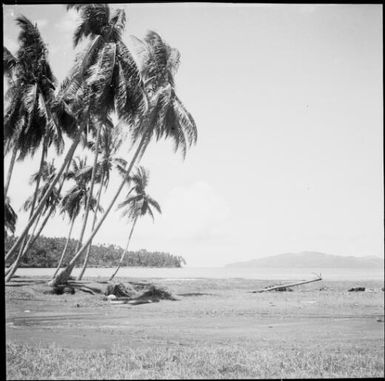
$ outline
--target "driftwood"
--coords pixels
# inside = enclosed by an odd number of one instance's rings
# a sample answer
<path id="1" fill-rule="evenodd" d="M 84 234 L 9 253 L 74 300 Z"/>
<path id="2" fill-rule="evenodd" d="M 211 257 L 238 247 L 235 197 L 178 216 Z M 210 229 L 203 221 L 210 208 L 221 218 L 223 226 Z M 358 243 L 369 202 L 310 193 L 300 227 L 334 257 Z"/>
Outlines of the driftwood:
<path id="1" fill-rule="evenodd" d="M 306 281 L 304 281 L 288 284 L 274 286 L 255 291 L 252 291 L 252 293 L 259 293 L 277 290 L 281 289 L 288 288 L 301 285 L 310 283 L 322 280 L 321 274 L 317 275 L 318 277 L 319 278 Z"/>

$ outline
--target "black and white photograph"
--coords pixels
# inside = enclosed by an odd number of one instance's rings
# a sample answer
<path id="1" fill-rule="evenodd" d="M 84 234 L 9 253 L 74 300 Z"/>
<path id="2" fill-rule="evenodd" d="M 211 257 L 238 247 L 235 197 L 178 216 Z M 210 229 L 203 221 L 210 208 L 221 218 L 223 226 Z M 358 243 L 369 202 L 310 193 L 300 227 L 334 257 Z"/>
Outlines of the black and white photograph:
<path id="1" fill-rule="evenodd" d="M 3 2 L 3 122 L 4 255 L 3 276 L 5 375 L 6 380 L 225 379 L 293 379 L 384 378 L 384 311 L 383 4 L 347 4 L 136 2 L 103 3 Z"/>

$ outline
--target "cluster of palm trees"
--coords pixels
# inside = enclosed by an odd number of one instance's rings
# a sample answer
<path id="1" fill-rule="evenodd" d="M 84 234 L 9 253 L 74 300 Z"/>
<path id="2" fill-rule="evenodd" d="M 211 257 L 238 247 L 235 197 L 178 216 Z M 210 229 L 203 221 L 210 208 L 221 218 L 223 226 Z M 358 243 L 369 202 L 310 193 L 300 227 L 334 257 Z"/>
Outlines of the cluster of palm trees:
<path id="1" fill-rule="evenodd" d="M 175 151 L 181 151 L 184 157 L 188 148 L 197 142 L 197 131 L 195 122 L 176 94 L 174 77 L 179 65 L 180 57 L 178 50 L 169 46 L 157 32 L 149 31 L 142 41 L 134 37 L 137 49 L 135 58 L 121 38 L 127 18 L 123 9 L 111 10 L 107 4 L 70 4 L 66 9 L 75 9 L 80 15 L 80 23 L 74 33 L 73 41 L 75 48 L 83 38 L 88 42 L 87 46 L 76 58 L 73 66 L 65 80 L 59 86 L 48 63 L 48 51 L 36 25 L 22 15 L 15 20 L 20 28 L 18 51 L 14 57 L 4 46 L 4 72 L 7 76 L 9 87 L 6 94 L 8 104 L 4 118 L 4 152 L 12 154 L 5 186 L 5 228 L 9 233 L 14 233 L 17 216 L 12 208 L 8 194 L 15 162 L 35 153 L 41 148 L 40 168 L 31 180 L 35 185 L 34 193 L 23 206 L 29 211 L 29 219 L 11 248 L 5 255 L 6 260 L 15 257 L 14 263 L 6 270 L 6 282 L 11 279 L 19 265 L 22 258 L 40 234 L 47 222 L 57 209 L 69 220 L 68 241 L 71 236 L 74 222 L 83 210 L 78 244 L 67 266 L 62 269 L 61 265 L 67 249 L 66 245 L 56 271 L 49 284 L 53 286 L 67 282 L 75 265 L 81 256 L 85 254 L 83 266 L 78 279 L 81 279 L 87 266 L 92 241 L 116 202 L 124 187 L 128 185 L 129 191 L 124 201 L 119 204 L 128 220 L 132 222 L 127 245 L 130 240 L 138 218 L 147 214 L 154 217 L 153 210 L 161 211 L 158 203 L 147 194 L 148 171 L 140 166 L 132 174 L 152 139 L 170 138 L 174 143 Z M 115 167 L 123 179 L 106 209 L 101 207 L 101 194 L 108 187 L 111 172 Z M 57 155 L 63 154 L 65 147 L 64 134 L 69 138 L 70 143 L 61 166 L 57 168 L 47 158 L 49 148 L 54 146 Z M 133 153 L 130 162 L 118 157 L 119 150 L 126 137 L 130 137 Z M 79 146 L 90 150 L 93 156 L 92 165 L 88 165 L 86 159 L 75 155 Z M 73 183 L 72 187 L 62 196 L 63 184 Z M 127 247 L 116 269 L 111 279 L 115 276 L 127 251 Z M 113 114 L 119 120 L 116 125 L 112 121 Z M 87 225 L 91 232 L 85 237 Z M 90 211 L 94 217 L 89 221 Z"/>

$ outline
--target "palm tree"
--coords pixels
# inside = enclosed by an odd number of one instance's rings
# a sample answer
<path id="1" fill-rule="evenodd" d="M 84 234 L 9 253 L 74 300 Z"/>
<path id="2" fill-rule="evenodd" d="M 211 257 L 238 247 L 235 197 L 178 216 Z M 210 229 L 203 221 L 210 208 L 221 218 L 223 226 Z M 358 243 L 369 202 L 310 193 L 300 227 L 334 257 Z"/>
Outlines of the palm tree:
<path id="1" fill-rule="evenodd" d="M 103 187 L 107 188 L 109 183 L 110 175 L 113 166 L 117 166 L 118 169 L 121 169 L 122 164 L 126 164 L 124 160 L 115 156 L 123 141 L 123 136 L 120 123 L 114 127 L 111 120 L 107 117 L 106 121 L 107 123 L 101 132 L 99 148 L 99 155 L 103 155 L 97 165 L 97 172 L 100 178 L 100 185 L 97 197 L 97 206 L 94 212 L 94 217 L 92 222 L 91 231 L 94 229 L 97 219 L 97 211 L 100 203 L 101 193 Z M 77 280 L 81 280 L 87 267 L 92 245 L 92 240 L 88 246 L 88 247 L 81 272 L 78 276 Z M 87 145 L 92 151 L 96 151 L 96 143 L 91 141 Z"/>
<path id="2" fill-rule="evenodd" d="M 124 201 L 117 206 L 123 209 L 123 216 L 128 217 L 129 222 L 133 220 L 126 247 L 121 257 L 116 269 L 108 281 L 111 281 L 115 277 L 123 262 L 128 249 L 129 244 L 136 224 L 139 217 L 142 217 L 148 214 L 154 219 L 152 207 L 156 209 L 161 214 L 161 210 L 159 204 L 146 193 L 146 189 L 149 179 L 149 172 L 144 168 L 140 166 L 137 172 L 131 179 L 125 180 L 128 183 L 134 182 L 134 185 L 128 193 Z M 130 195 L 134 189 L 135 195 Z"/>
<path id="3" fill-rule="evenodd" d="M 19 160 L 24 159 L 27 154 L 33 155 L 43 141 L 41 166 L 44 160 L 48 146 L 54 143 L 58 152 L 62 151 L 64 145 L 61 132 L 54 121 L 49 109 L 54 99 L 55 80 L 48 62 L 48 52 L 37 27 L 23 15 L 15 19 L 21 30 L 19 36 L 20 45 L 15 58 L 6 47 L 3 51 L 3 61 L 5 65 L 5 71 L 9 79 L 9 87 L 6 94 L 6 98 L 9 102 L 4 121 L 4 135 L 7 152 L 13 146 L 12 156 L 6 186 L 7 193 L 17 151 L 19 153 Z"/>
<path id="4" fill-rule="evenodd" d="M 4 59 L 11 86 L 10 86 L 5 97 L 9 99 L 9 105 L 4 120 L 4 134 L 7 150 L 13 145 L 13 152 L 6 187 L 8 189 L 16 152 L 19 152 L 19 159 L 23 159 L 28 154 L 34 154 L 42 141 L 42 156 L 40 164 L 44 162 L 48 147 L 53 143 L 59 154 L 63 149 L 62 130 L 72 136 L 76 128 L 74 117 L 61 99 L 54 99 L 55 79 L 48 63 L 48 53 L 45 45 L 36 26 L 23 16 L 16 19 L 21 29 L 19 37 L 20 47 L 15 58 L 7 49 L 4 49 Z M 12 255 L 21 242 L 25 243 L 24 239 L 33 223 L 40 214 L 48 197 L 62 174 L 72 156 L 77 144 L 76 139 L 67 154 L 63 164 L 46 193 L 37 207 L 35 205 L 39 180 L 36 184 L 35 201 L 33 201 L 29 221 L 21 234 L 7 254 L 6 258 Z M 58 115 L 52 115 L 52 109 L 58 109 Z M 80 130 L 74 136 L 80 135 Z"/>
<path id="5" fill-rule="evenodd" d="M 86 160 L 83 160 L 78 157 L 72 161 L 72 170 L 67 173 L 67 178 L 74 179 L 76 184 L 71 188 L 63 198 L 61 204 L 61 213 L 68 215 L 70 222 L 70 226 L 65 246 L 62 253 L 57 267 L 53 277 L 54 278 L 61 267 L 69 243 L 74 223 L 81 210 L 86 208 L 87 203 L 87 185 L 90 180 L 89 171 L 83 171 L 87 169 Z M 93 211 L 101 209 L 100 205 L 97 205 L 97 201 L 93 198 L 89 204 L 90 204 Z"/>
<path id="6" fill-rule="evenodd" d="M 17 215 L 11 206 L 9 197 L 6 197 L 5 201 L 4 220 L 4 232 L 6 237 L 8 232 L 9 235 L 9 233 L 14 234 L 16 226 L 17 219 Z"/>
<path id="7" fill-rule="evenodd" d="M 74 8 L 80 12 L 81 22 L 74 34 L 74 46 L 78 45 L 82 38 L 90 37 L 92 41 L 92 53 L 88 55 L 88 62 L 77 73 L 78 77 L 82 77 L 87 69 L 89 74 L 85 82 L 87 87 L 91 92 L 88 108 L 90 115 L 89 125 L 96 127 L 96 145 L 90 188 L 89 201 L 92 197 L 97 163 L 99 139 L 101 131 L 107 116 L 116 109 L 119 117 L 131 120 L 132 114 L 141 105 L 143 97 L 140 88 L 140 77 L 133 58 L 121 40 L 121 35 L 124 29 L 126 18 L 124 10 L 116 10 L 112 15 L 107 4 L 94 5 L 96 4 L 78 5 L 67 5 L 67 9 Z M 79 241 L 81 243 L 86 228 L 90 206 L 87 204 Z"/>
<path id="8" fill-rule="evenodd" d="M 68 8 L 74 7 L 80 12 L 82 21 L 75 33 L 74 40 L 75 46 L 84 37 L 90 37 L 90 44 L 77 58 L 69 75 L 62 84 L 57 98 L 52 107 L 56 118 L 59 122 L 74 128 L 72 136 L 73 142 L 57 175 L 51 184 L 52 188 L 59 179 L 65 168 L 69 163 L 80 140 L 81 134 L 88 128 L 94 128 L 99 129 L 104 119 L 111 111 L 115 109 L 119 118 L 129 123 L 137 118 L 144 108 L 143 93 L 140 76 L 134 60 L 127 48 L 120 39 L 125 23 L 125 14 L 123 10 L 118 10 L 111 14 L 108 5 L 81 4 L 79 5 L 69 5 Z M 25 236 L 42 208 L 42 202 L 36 208 L 27 225 L 7 254 L 7 256 L 12 254 Z M 93 190 L 91 185 L 90 190 L 90 196 Z M 84 225 L 86 226 L 87 212 Z"/>
<path id="9" fill-rule="evenodd" d="M 154 135 L 158 141 L 161 137 L 170 138 L 174 141 L 174 150 L 182 150 L 183 158 L 188 147 L 197 142 L 197 130 L 194 120 L 175 93 L 174 75 L 179 65 L 180 52 L 166 44 L 156 32 L 149 32 L 141 43 L 143 60 L 142 74 L 145 85 L 145 93 L 148 107 L 140 123 L 136 122 L 131 124 L 133 142 L 140 140 L 129 166 L 125 169 L 127 178 L 138 159 L 143 155 L 148 144 Z M 100 228 L 115 203 L 125 184 L 126 180 L 124 178 L 117 191 L 103 215 L 85 243 L 76 253 L 66 269 L 59 274 L 49 284 L 53 286 L 67 282 L 71 273 L 74 263 L 87 247 Z"/>

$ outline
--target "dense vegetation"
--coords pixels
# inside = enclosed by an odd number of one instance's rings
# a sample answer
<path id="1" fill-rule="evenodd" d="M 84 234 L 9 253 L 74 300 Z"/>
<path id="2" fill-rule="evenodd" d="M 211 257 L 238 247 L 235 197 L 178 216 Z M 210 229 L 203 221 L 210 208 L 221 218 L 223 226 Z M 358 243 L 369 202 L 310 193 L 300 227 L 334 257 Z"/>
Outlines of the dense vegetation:
<path id="1" fill-rule="evenodd" d="M 45 268 L 56 267 L 65 244 L 66 238 L 40 236 L 25 256 L 24 256 L 20 265 L 22 267 L 41 267 Z M 186 263 L 183 257 L 161 252 L 150 252 L 143 249 L 136 252 L 128 250 L 121 266 L 165 267 L 180 267 Z M 92 245 L 92 255 L 89 259 L 89 267 L 114 267 L 119 260 L 123 252 L 122 247 L 111 245 Z M 16 240 L 15 236 L 5 237 L 5 252 L 9 249 Z M 73 251 L 77 243 L 77 240 L 71 239 L 69 243 L 69 249 Z M 69 255 L 63 260 L 63 266 L 67 266 L 71 258 Z M 10 265 L 15 258 L 11 257 L 6 261 L 6 265 Z M 84 259 L 85 252 L 83 256 L 79 258 L 78 265 L 80 265 Z"/>

